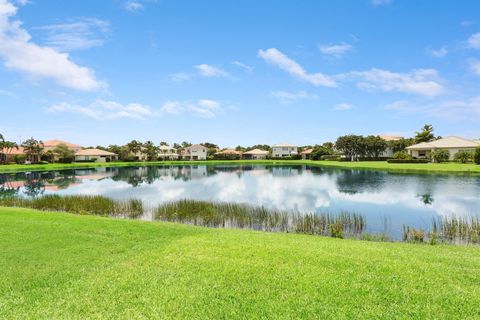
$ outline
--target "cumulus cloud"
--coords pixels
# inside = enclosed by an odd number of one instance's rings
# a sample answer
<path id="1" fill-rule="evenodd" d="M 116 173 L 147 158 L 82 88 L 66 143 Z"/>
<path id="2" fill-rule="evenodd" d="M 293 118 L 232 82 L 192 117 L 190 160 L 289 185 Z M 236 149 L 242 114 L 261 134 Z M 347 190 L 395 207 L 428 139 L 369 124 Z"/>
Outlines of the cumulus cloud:
<path id="1" fill-rule="evenodd" d="M 428 54 L 432 56 L 433 57 L 437 58 L 441 58 L 445 57 L 448 53 L 448 51 L 444 45 L 443 47 L 442 47 L 438 49 L 429 49 L 427 50 Z"/>
<path id="2" fill-rule="evenodd" d="M 282 103 L 286 104 L 295 102 L 299 100 L 310 99 L 317 99 L 318 97 L 317 95 L 308 93 L 309 92 L 303 91 L 294 92 L 278 91 L 272 91 L 271 94 L 272 97 L 276 98 Z"/>
<path id="3" fill-rule="evenodd" d="M 55 104 L 47 108 L 47 111 L 54 113 L 74 113 L 79 114 L 98 120 L 107 120 L 124 118 L 137 119 L 144 119 L 155 114 L 149 106 L 136 103 L 132 103 L 124 105 L 113 101 L 97 100 L 90 104 L 83 106 L 79 104 L 74 104 L 66 102 Z"/>
<path id="4" fill-rule="evenodd" d="M 480 32 L 474 34 L 472 34 L 467 41 L 467 46 L 470 48 L 476 49 L 480 49 Z"/>
<path id="5" fill-rule="evenodd" d="M 422 95 L 431 97 L 443 94 L 446 90 L 443 84 L 444 80 L 439 75 L 437 70 L 433 69 L 416 69 L 406 73 L 400 73 L 374 68 L 366 71 L 354 72 L 338 75 L 338 79 L 352 80 L 357 82 L 357 87 L 364 90 L 371 91 L 377 90 L 389 92 L 398 92 Z"/>
<path id="6" fill-rule="evenodd" d="M 330 55 L 335 57 L 339 57 L 348 52 L 352 50 L 353 50 L 353 46 L 349 44 L 345 43 L 328 45 L 319 46 L 319 48 L 320 52 L 325 55 Z"/>
<path id="7" fill-rule="evenodd" d="M 480 75 L 480 60 L 475 59 L 471 59 L 469 62 L 472 72 L 478 75 Z"/>
<path id="8" fill-rule="evenodd" d="M 220 68 L 211 65 L 205 64 L 201 64 L 195 66 L 200 75 L 207 77 L 228 77 L 229 75 L 227 72 Z"/>
<path id="9" fill-rule="evenodd" d="M 17 20 L 13 20 L 17 12 L 17 8 L 10 2 L 6 0 L 0 0 L 0 57 L 3 58 L 5 67 L 10 69 L 19 71 L 33 78 L 44 78 L 51 79 L 63 86 L 79 90 L 88 91 L 96 90 L 105 87 L 104 83 L 96 79 L 93 71 L 86 67 L 79 66 L 71 60 L 68 54 L 60 52 L 50 47 L 44 47 L 33 43 L 30 35 L 26 30 L 22 28 L 22 23 Z"/>
<path id="10" fill-rule="evenodd" d="M 45 44 L 53 49 L 64 52 L 87 49 L 94 47 L 103 45 L 104 41 L 104 35 L 110 31 L 110 23 L 107 21 L 94 18 L 79 18 L 69 22 L 49 25 L 36 28 L 44 32 L 45 32 Z"/>
<path id="11" fill-rule="evenodd" d="M 144 5 L 141 2 L 133 0 L 128 0 L 130 1 L 126 1 L 124 5 L 125 10 L 129 11 L 130 12 L 139 12 L 143 10 L 144 9 Z"/>
<path id="12" fill-rule="evenodd" d="M 305 69 L 299 64 L 275 48 L 270 48 L 266 50 L 258 50 L 258 56 L 267 62 L 285 71 L 294 77 L 298 79 L 309 83 L 315 86 L 336 87 L 336 82 L 331 78 L 320 73 L 307 73 Z"/>
<path id="13" fill-rule="evenodd" d="M 201 99 L 193 103 L 188 102 L 170 101 L 166 101 L 160 109 L 160 113 L 171 114 L 192 114 L 192 115 L 204 118 L 212 118 L 217 116 L 223 109 L 221 103 L 213 100 L 205 99 Z"/>
<path id="14" fill-rule="evenodd" d="M 338 104 L 334 106 L 334 110 L 341 111 L 349 110 L 353 108 L 353 105 L 352 105 L 348 103 L 342 103 Z"/>

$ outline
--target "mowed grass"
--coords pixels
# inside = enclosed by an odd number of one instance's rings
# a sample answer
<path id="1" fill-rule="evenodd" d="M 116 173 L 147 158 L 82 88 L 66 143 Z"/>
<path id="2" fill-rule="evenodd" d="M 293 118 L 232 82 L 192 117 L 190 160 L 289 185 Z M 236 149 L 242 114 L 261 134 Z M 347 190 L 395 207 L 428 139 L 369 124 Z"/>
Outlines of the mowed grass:
<path id="1" fill-rule="evenodd" d="M 480 248 L 476 246 L 436 246 L 395 243 L 379 243 L 301 235 L 268 233 L 237 230 L 211 229 L 168 223 L 134 221 L 59 213 L 46 213 L 28 209 L 0 208 L 0 318 L 37 319 L 85 319 L 89 318 L 130 319 L 156 318 L 173 319 L 251 319 L 260 318 L 283 319 L 301 318 L 322 319 L 471 319 L 480 317 Z"/>
<path id="2" fill-rule="evenodd" d="M 293 160 L 210 160 L 208 161 L 170 161 L 148 162 L 121 162 L 99 163 L 45 164 L 23 165 L 11 164 L 13 165 L 0 165 L 0 173 L 34 171 L 41 171 L 83 168 L 112 167 L 144 166 L 189 165 L 250 165 L 254 164 L 273 165 L 309 165 L 313 166 L 338 168 L 355 169 L 380 170 L 384 171 L 412 173 L 448 173 L 471 174 L 480 174 L 480 166 L 472 163 L 467 164 L 457 163 L 429 163 L 423 164 L 401 163 L 389 163 L 385 161 L 358 161 L 354 162 L 334 161 Z"/>

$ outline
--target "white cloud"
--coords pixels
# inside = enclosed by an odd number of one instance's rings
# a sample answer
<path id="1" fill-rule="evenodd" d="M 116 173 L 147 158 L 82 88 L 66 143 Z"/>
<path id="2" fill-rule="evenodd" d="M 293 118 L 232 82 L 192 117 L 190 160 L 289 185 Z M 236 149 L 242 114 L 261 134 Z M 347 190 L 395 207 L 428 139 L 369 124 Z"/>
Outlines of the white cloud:
<path id="1" fill-rule="evenodd" d="M 6 90 L 0 90 L 0 95 L 6 96 L 14 99 L 18 99 L 18 96 L 15 94 Z"/>
<path id="2" fill-rule="evenodd" d="M 356 72 L 352 72 L 345 74 L 338 75 L 338 79 L 352 79 L 357 82 L 357 86 L 361 89 L 369 91 L 374 90 L 379 90 L 389 92 L 398 92 L 423 95 L 433 97 L 445 93 L 445 88 L 442 83 L 444 81 L 439 75 L 437 70 L 433 69 L 416 69 L 406 73 L 398 73 L 386 70 L 373 68 L 367 71 Z"/>
<path id="3" fill-rule="evenodd" d="M 132 0 L 128 0 L 130 1 L 126 1 L 124 7 L 127 11 L 132 12 L 139 12 L 143 10 L 144 9 L 144 5 L 138 1 Z"/>
<path id="4" fill-rule="evenodd" d="M 192 114 L 192 115 L 204 118 L 212 118 L 217 116 L 223 109 L 221 103 L 213 100 L 201 99 L 194 103 L 174 101 L 166 101 L 160 109 L 160 113 L 173 114 Z"/>
<path id="5" fill-rule="evenodd" d="M 371 0 L 371 1 L 374 6 L 385 5 L 391 4 L 394 1 L 392 0 Z"/>
<path id="6" fill-rule="evenodd" d="M 318 97 L 317 95 L 308 93 L 309 92 L 303 91 L 294 92 L 278 91 L 272 91 L 270 95 L 278 99 L 281 103 L 285 103 L 286 104 L 295 102 L 299 100 L 306 99 L 317 99 Z"/>
<path id="7" fill-rule="evenodd" d="M 441 58 L 445 57 L 448 53 L 448 51 L 444 45 L 443 47 L 442 47 L 438 49 L 429 49 L 427 50 L 428 54 L 432 56 L 432 57 Z"/>
<path id="8" fill-rule="evenodd" d="M 353 108 L 353 105 L 352 105 L 348 103 L 342 103 L 338 104 L 334 106 L 334 110 L 342 111 L 349 110 Z"/>
<path id="9" fill-rule="evenodd" d="M 36 28 L 43 31 L 46 33 L 45 40 L 46 45 L 58 51 L 67 52 L 75 50 L 80 50 L 103 45 L 104 41 L 104 34 L 108 32 L 110 25 L 108 21 L 92 18 L 79 18 L 67 23 L 53 24 Z"/>
<path id="10" fill-rule="evenodd" d="M 253 71 L 253 67 L 250 66 L 245 64 L 238 61 L 233 61 L 232 64 L 233 64 L 244 69 L 249 72 L 252 72 Z"/>
<path id="11" fill-rule="evenodd" d="M 285 71 L 296 78 L 309 83 L 315 86 L 336 87 L 336 82 L 331 78 L 320 73 L 316 73 L 312 74 L 307 73 L 303 67 L 293 60 L 275 48 L 271 48 L 266 50 L 259 50 L 258 55 L 268 63 L 276 66 Z"/>
<path id="12" fill-rule="evenodd" d="M 198 71 L 200 75 L 207 77 L 228 77 L 229 75 L 227 72 L 220 68 L 206 64 L 202 64 L 195 66 L 195 67 Z"/>
<path id="13" fill-rule="evenodd" d="M 341 43 L 341 44 L 319 46 L 319 49 L 321 53 L 325 55 L 329 55 L 337 57 L 341 56 L 349 51 L 353 50 L 353 46 L 349 44 L 345 43 Z"/>
<path id="14" fill-rule="evenodd" d="M 480 32 L 477 33 L 473 34 L 472 34 L 467 41 L 467 46 L 474 49 L 480 49 Z"/>
<path id="15" fill-rule="evenodd" d="M 480 75 L 480 60 L 475 59 L 471 59 L 469 62 L 471 70 L 472 70 L 475 74 Z"/>
<path id="16" fill-rule="evenodd" d="M 480 96 L 474 96 L 466 99 L 446 100 L 441 100 L 429 103 L 417 102 L 413 102 L 402 100 L 391 103 L 384 106 L 385 109 L 410 114 L 416 114 L 421 113 L 433 117 L 438 117 L 450 120 L 464 121 L 469 120 L 474 120 L 476 121 L 480 119 Z"/>
<path id="17" fill-rule="evenodd" d="M 31 37 L 29 33 L 21 27 L 21 22 L 17 20 L 12 21 L 12 17 L 16 15 L 17 9 L 12 3 L 6 0 L 0 0 L 0 55 L 4 60 L 5 67 L 11 69 L 20 71 L 34 78 L 46 78 L 51 79 L 64 86 L 79 90 L 90 91 L 99 89 L 105 87 L 105 84 L 97 80 L 92 70 L 86 67 L 80 66 L 71 61 L 68 54 L 59 52 L 49 47 L 43 47 L 31 42 Z"/>
<path id="18" fill-rule="evenodd" d="M 66 102 L 53 105 L 47 108 L 47 111 L 54 113 L 73 113 L 80 114 L 98 120 L 109 120 L 122 118 L 139 119 L 144 119 L 155 114 L 150 107 L 142 104 L 134 103 L 123 105 L 117 102 L 111 101 L 97 100 L 90 104 L 85 106 L 77 104 L 73 104 Z"/>

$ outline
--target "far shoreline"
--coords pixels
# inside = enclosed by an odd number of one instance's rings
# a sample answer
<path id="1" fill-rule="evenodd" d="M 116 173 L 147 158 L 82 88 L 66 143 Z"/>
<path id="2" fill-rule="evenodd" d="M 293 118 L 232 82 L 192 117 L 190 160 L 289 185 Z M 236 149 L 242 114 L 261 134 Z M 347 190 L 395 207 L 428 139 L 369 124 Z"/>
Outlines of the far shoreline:
<path id="1" fill-rule="evenodd" d="M 10 173 L 48 171 L 55 170 L 80 169 L 84 169 L 108 167 L 127 167 L 150 166 L 172 166 L 176 165 L 180 166 L 191 165 L 219 165 L 230 164 L 245 165 L 252 164 L 275 165 L 308 165 L 328 168 L 351 169 L 381 171 L 400 173 L 435 174 L 455 174 L 480 175 L 480 166 L 472 163 L 468 164 L 456 163 L 424 163 L 420 164 L 404 163 L 389 163 L 385 161 L 357 161 L 353 162 L 343 161 L 288 160 L 287 160 L 204 160 L 200 161 L 163 161 L 141 162 L 115 162 L 93 163 L 74 163 L 66 164 L 56 163 L 52 164 L 10 165 L 0 165 L 0 174 Z"/>

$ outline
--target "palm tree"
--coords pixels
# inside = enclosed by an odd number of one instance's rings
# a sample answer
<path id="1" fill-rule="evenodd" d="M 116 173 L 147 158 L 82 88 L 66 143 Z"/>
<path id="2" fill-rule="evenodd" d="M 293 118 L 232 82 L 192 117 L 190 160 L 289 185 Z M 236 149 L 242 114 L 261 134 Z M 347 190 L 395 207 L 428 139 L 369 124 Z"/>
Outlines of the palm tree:
<path id="1" fill-rule="evenodd" d="M 24 148 L 24 151 L 30 161 L 34 163 L 39 161 L 37 160 L 39 160 L 44 148 L 43 142 L 38 140 L 35 140 L 33 137 L 29 139 L 22 143 L 22 147 Z"/>
<path id="2" fill-rule="evenodd" d="M 6 155 L 10 153 L 13 149 L 19 149 L 19 147 L 17 144 L 17 143 L 9 141 L 2 141 L 4 142 L 0 142 L 0 158 L 4 164 L 5 162 L 6 164 L 7 157 Z"/>

